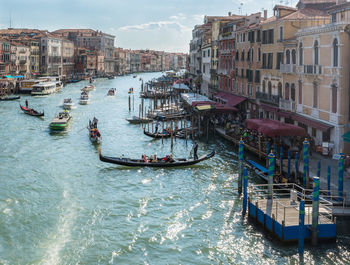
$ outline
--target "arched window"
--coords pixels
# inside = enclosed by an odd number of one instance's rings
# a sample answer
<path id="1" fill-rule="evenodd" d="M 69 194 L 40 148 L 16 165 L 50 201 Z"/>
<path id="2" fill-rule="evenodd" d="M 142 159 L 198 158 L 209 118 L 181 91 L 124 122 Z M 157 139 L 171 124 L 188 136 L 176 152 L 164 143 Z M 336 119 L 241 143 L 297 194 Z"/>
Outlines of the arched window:
<path id="1" fill-rule="evenodd" d="M 299 89 L 299 104 L 302 104 L 302 97 L 303 93 L 302 88 L 302 82 L 300 79 L 298 83 Z"/>
<path id="2" fill-rule="evenodd" d="M 287 50 L 286 53 L 286 64 L 290 64 L 290 50 Z"/>
<path id="3" fill-rule="evenodd" d="M 294 48 L 292 51 L 292 64 L 295 65 L 296 63 L 296 51 Z"/>
<path id="4" fill-rule="evenodd" d="M 299 45 L 299 64 L 300 66 L 303 65 L 303 45 L 301 42 Z"/>
<path id="5" fill-rule="evenodd" d="M 244 61 L 245 54 L 244 50 L 242 50 L 241 59 L 241 61 Z"/>
<path id="6" fill-rule="evenodd" d="M 332 85 L 332 113 L 337 113 L 337 87 L 336 85 Z"/>
<path id="7" fill-rule="evenodd" d="M 293 82 L 291 85 L 291 100 L 294 101 L 295 101 L 296 92 L 295 89 L 295 85 Z"/>
<path id="8" fill-rule="evenodd" d="M 288 100 L 289 100 L 289 83 L 286 83 L 285 86 L 285 99 Z"/>
<path id="9" fill-rule="evenodd" d="M 339 63 L 339 58 L 338 54 L 339 50 L 338 41 L 337 39 L 334 39 L 333 44 L 333 65 L 334 67 L 338 67 Z"/>
<path id="10" fill-rule="evenodd" d="M 316 108 L 318 107 L 318 87 L 317 83 L 314 83 L 313 86 L 313 107 Z"/>
<path id="11" fill-rule="evenodd" d="M 272 85 L 270 81 L 268 83 L 268 94 L 271 95 L 272 93 Z"/>
<path id="12" fill-rule="evenodd" d="M 280 81 L 278 84 L 278 96 L 281 97 L 282 97 L 282 84 Z"/>
<path id="13" fill-rule="evenodd" d="M 264 79 L 262 85 L 263 93 L 266 93 L 266 83 Z"/>
<path id="14" fill-rule="evenodd" d="M 316 40 L 314 44 L 314 64 L 317 65 L 319 64 L 319 44 L 317 40 Z"/>

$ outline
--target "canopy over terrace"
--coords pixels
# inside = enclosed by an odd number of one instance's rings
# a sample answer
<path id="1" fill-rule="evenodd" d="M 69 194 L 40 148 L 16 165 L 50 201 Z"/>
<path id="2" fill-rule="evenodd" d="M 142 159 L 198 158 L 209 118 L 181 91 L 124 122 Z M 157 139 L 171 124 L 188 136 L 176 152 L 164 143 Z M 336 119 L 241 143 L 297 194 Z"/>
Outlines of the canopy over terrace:
<path id="1" fill-rule="evenodd" d="M 246 121 L 246 125 L 248 129 L 257 131 L 265 136 L 273 138 L 283 136 L 306 136 L 306 132 L 305 129 L 298 126 L 289 124 L 283 123 L 279 121 L 266 119 L 247 119 Z"/>
<path id="2" fill-rule="evenodd" d="M 247 100 L 247 98 L 239 96 L 234 95 L 226 92 L 220 92 L 216 94 L 215 97 L 216 98 L 219 100 L 232 107 L 234 107 L 238 105 L 246 100 Z"/>
<path id="3" fill-rule="evenodd" d="M 192 103 L 192 107 L 196 107 L 200 112 L 201 110 L 201 109 L 197 107 L 205 106 L 209 106 L 212 107 L 205 110 L 210 110 L 217 114 L 224 113 L 231 113 L 240 111 L 237 108 L 224 105 L 218 102 L 198 101 L 200 102 L 194 102 Z"/>

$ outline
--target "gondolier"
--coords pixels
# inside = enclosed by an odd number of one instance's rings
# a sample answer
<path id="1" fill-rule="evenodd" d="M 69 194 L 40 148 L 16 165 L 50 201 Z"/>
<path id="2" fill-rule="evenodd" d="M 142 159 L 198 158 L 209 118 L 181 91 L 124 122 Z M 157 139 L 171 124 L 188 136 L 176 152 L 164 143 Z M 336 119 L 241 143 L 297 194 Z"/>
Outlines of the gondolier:
<path id="1" fill-rule="evenodd" d="M 159 125 L 159 121 L 157 120 L 155 127 L 155 134 L 157 134 Z"/>
<path id="2" fill-rule="evenodd" d="M 194 160 L 197 160 L 198 158 L 197 152 L 198 150 L 198 145 L 196 141 L 195 140 L 193 147 L 193 152 Z"/>

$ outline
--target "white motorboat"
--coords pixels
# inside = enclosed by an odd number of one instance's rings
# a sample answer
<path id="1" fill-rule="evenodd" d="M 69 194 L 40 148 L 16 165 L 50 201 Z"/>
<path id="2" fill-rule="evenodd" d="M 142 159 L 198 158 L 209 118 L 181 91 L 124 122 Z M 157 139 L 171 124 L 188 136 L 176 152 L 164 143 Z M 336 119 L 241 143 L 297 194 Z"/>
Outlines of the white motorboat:
<path id="1" fill-rule="evenodd" d="M 107 95 L 110 96 L 115 96 L 116 94 L 116 89 L 115 88 L 111 88 L 110 90 L 109 88 Z"/>
<path id="2" fill-rule="evenodd" d="M 89 97 L 89 93 L 85 91 L 84 90 L 81 94 L 81 95 L 80 99 L 79 104 L 83 105 L 87 105 L 88 104 L 90 100 Z"/>
<path id="3" fill-rule="evenodd" d="M 65 109 L 73 109 L 75 104 L 73 102 L 71 98 L 66 98 L 65 100 L 64 98 L 63 107 Z"/>
<path id="4" fill-rule="evenodd" d="M 56 83 L 52 82 L 43 82 L 45 83 L 41 83 L 33 85 L 32 88 L 31 95 L 36 96 L 43 96 L 55 93 L 56 91 Z"/>

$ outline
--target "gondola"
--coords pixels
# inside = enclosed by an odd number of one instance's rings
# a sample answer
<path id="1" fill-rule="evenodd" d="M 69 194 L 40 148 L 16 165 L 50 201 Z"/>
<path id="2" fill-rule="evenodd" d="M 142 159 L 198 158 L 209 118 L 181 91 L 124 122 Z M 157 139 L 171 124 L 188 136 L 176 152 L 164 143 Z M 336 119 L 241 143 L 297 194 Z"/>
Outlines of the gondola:
<path id="1" fill-rule="evenodd" d="M 205 160 L 209 159 L 215 155 L 215 151 L 212 151 L 210 154 L 204 155 L 195 160 L 191 158 L 192 159 L 178 158 L 174 158 L 172 162 L 165 162 L 158 158 L 156 162 L 144 162 L 144 161 L 140 159 L 120 158 L 104 156 L 101 154 L 101 150 L 99 148 L 99 157 L 102 162 L 116 164 L 124 166 L 135 167 L 155 167 L 164 168 L 173 167 L 188 166 L 196 164 Z"/>
<path id="2" fill-rule="evenodd" d="M 167 132 L 164 132 L 152 133 L 145 130 L 144 129 L 144 134 L 148 136 L 156 139 L 169 138 L 171 137 L 171 133 Z M 181 129 L 179 129 L 176 134 L 174 132 L 173 137 L 180 138 L 185 138 L 185 135 L 183 134 Z"/>
<path id="3" fill-rule="evenodd" d="M 0 101 L 7 101 L 20 99 L 20 96 L 16 96 L 8 97 L 10 96 L 6 96 L 4 97 L 0 97 Z"/>
<path id="4" fill-rule="evenodd" d="M 21 105 L 20 106 L 21 110 L 26 114 L 33 116 L 38 116 L 36 117 L 43 116 L 44 116 L 44 110 L 43 112 L 39 112 L 33 109 L 30 109 Z"/>

